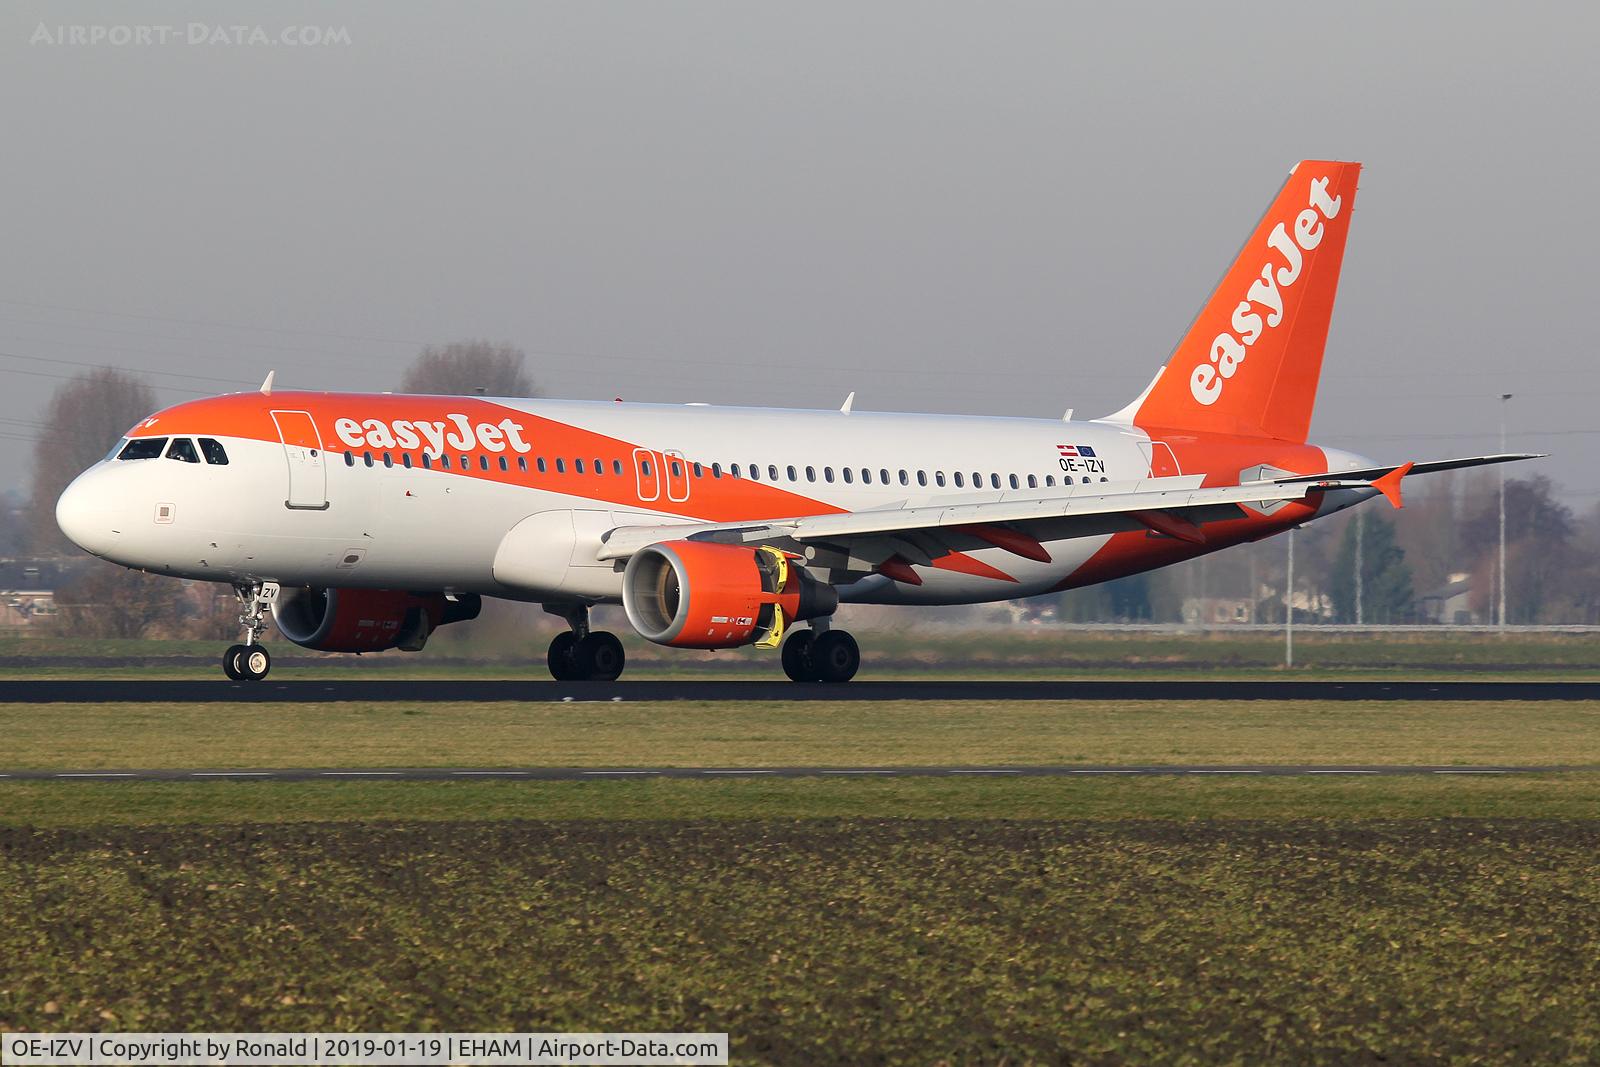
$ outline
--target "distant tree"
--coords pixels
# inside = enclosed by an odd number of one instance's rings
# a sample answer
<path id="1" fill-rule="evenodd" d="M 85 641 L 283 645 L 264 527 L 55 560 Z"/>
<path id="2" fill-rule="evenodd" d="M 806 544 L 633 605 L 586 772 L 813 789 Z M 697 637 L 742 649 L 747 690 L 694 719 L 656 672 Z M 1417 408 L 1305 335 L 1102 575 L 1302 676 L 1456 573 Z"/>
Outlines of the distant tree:
<path id="1" fill-rule="evenodd" d="M 440 394 L 527 397 L 539 395 L 538 389 L 523 368 L 526 353 L 506 343 L 494 344 L 487 341 L 474 340 L 425 347 L 402 378 L 398 392 L 413 394 Z"/>
<path id="2" fill-rule="evenodd" d="M 1514 624 L 1565 621 L 1570 604 L 1568 576 L 1580 566 L 1573 549 L 1577 526 L 1572 510 L 1556 499 L 1553 483 L 1543 475 L 1527 479 L 1513 479 L 1506 481 L 1507 595 L 1507 621 Z M 1497 596 L 1491 596 L 1498 559 L 1499 523 L 1498 487 L 1495 492 L 1481 495 L 1479 506 L 1462 527 L 1462 543 L 1476 559 L 1473 598 L 1475 607 L 1487 618 L 1492 617 Z"/>
<path id="3" fill-rule="evenodd" d="M 169 577 L 128 570 L 117 565 L 95 561 L 56 593 L 57 631 L 68 636 L 99 638 L 136 638 L 155 633 L 170 633 L 179 626 L 190 612 L 181 582 Z"/>
<path id="4" fill-rule="evenodd" d="M 28 522 L 28 512 L 26 498 L 19 492 L 9 490 L 0 495 L 0 556 L 15 556 L 24 552 L 31 534 Z"/>
<path id="5" fill-rule="evenodd" d="M 1405 552 L 1396 544 L 1394 523 L 1381 514 L 1369 512 L 1365 517 L 1364 531 L 1361 535 L 1362 618 L 1367 623 L 1397 623 L 1409 621 L 1413 615 L 1414 597 L 1412 574 Z M 1347 525 L 1331 570 L 1328 588 L 1337 622 L 1354 623 L 1356 616 L 1356 564 L 1358 523 L 1352 519 Z"/>
<path id="6" fill-rule="evenodd" d="M 54 517 L 55 504 L 63 489 L 82 471 L 102 458 L 123 433 L 154 411 L 157 405 L 152 389 L 144 380 L 117 370 L 106 368 L 84 372 L 55 390 L 35 443 L 29 511 L 31 549 L 40 556 L 75 551 L 58 530 Z"/>

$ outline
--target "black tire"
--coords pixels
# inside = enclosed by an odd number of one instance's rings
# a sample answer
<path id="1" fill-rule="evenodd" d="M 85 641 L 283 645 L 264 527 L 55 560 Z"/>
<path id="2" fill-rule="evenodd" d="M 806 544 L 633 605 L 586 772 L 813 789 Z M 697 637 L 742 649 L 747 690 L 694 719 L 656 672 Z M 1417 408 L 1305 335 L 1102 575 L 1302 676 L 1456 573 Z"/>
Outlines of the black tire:
<path id="1" fill-rule="evenodd" d="M 809 653 L 809 658 L 818 680 L 825 683 L 841 683 L 850 681 L 858 671 L 860 664 L 859 645 L 848 632 L 840 630 L 829 630 L 819 635 L 813 640 Z"/>
<path id="2" fill-rule="evenodd" d="M 231 681 L 245 680 L 238 663 L 238 658 L 246 647 L 240 644 L 236 644 L 227 648 L 222 657 L 222 666 L 225 674 Z"/>
<path id="3" fill-rule="evenodd" d="M 814 632 L 808 629 L 792 631 L 783 644 L 780 653 L 784 672 L 793 682 L 814 682 L 819 680 L 810 653 L 816 636 Z"/>
<path id="4" fill-rule="evenodd" d="M 260 645 L 243 646 L 235 661 L 242 680 L 249 681 L 259 681 L 265 678 L 271 669 L 271 658 L 266 648 Z"/>
<path id="5" fill-rule="evenodd" d="M 621 642 L 614 634 L 607 632 L 592 632 L 576 643 L 571 655 L 580 679 L 598 681 L 615 681 L 625 668 L 625 653 Z"/>
<path id="6" fill-rule="evenodd" d="M 552 641 L 547 652 L 547 664 L 552 677 L 558 681 L 567 681 L 580 680 L 582 676 L 578 672 L 573 653 L 578 640 L 570 630 L 557 635 Z"/>

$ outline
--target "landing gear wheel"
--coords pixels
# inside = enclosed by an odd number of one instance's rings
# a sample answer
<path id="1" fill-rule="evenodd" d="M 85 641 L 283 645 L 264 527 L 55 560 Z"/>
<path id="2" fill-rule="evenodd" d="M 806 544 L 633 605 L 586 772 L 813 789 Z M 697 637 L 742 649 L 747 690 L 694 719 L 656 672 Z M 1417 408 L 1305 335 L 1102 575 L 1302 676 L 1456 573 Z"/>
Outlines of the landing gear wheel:
<path id="1" fill-rule="evenodd" d="M 829 630 L 815 637 L 809 650 L 809 658 L 818 680 L 827 683 L 843 683 L 853 678 L 860 666 L 860 654 L 858 644 L 848 632 L 840 630 Z"/>
<path id="2" fill-rule="evenodd" d="M 614 681 L 619 677 L 625 667 L 625 653 L 619 638 L 608 632 L 592 632 L 576 642 L 571 654 L 578 678 L 597 681 Z"/>
<path id="3" fill-rule="evenodd" d="M 810 630 L 796 630 L 791 633 L 782 646 L 780 655 L 784 672 L 794 682 L 814 682 L 820 680 L 811 658 L 811 651 L 816 635 Z"/>
<path id="4" fill-rule="evenodd" d="M 239 656 L 246 651 L 246 646 L 237 643 L 225 651 L 222 658 L 222 667 L 228 678 L 235 681 L 243 680 L 244 676 L 239 666 Z"/>
<path id="5" fill-rule="evenodd" d="M 234 663 L 242 681 L 259 681 L 269 674 L 272 659 L 265 647 L 258 645 L 244 646 L 235 659 Z"/>
<path id="6" fill-rule="evenodd" d="M 552 640 L 547 653 L 547 663 L 552 677 L 558 681 L 567 681 L 580 680 L 582 676 L 575 661 L 574 652 L 579 639 L 570 630 L 559 634 Z"/>

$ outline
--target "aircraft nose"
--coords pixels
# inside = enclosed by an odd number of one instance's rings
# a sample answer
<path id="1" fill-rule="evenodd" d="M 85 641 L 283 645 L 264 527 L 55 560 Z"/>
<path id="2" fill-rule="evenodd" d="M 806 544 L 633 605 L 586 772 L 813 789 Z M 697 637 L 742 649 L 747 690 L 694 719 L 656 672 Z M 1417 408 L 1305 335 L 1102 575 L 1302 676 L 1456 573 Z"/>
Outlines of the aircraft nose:
<path id="1" fill-rule="evenodd" d="M 104 495 L 91 484 L 95 479 L 87 472 L 73 481 L 63 492 L 56 505 L 56 521 L 63 534 L 77 546 L 95 555 L 106 555 L 116 538 L 111 516 L 104 503 Z"/>

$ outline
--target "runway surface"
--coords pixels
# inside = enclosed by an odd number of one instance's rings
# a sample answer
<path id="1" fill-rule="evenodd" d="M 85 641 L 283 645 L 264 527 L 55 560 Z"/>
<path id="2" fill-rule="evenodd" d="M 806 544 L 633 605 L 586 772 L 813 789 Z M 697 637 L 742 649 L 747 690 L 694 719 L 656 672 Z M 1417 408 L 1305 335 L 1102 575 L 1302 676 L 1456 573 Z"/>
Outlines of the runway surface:
<path id="1" fill-rule="evenodd" d="M 510 767 L 500 768 L 318 768 L 43 770 L 0 771 L 0 780 L 133 781 L 305 781 L 324 780 L 445 781 L 487 780 L 584 781 L 631 779 L 686 779 L 860 777 L 907 778 L 974 777 L 1229 776 L 1295 777 L 1314 776 L 1518 775 L 1600 771 L 1600 766 L 1537 766 L 1483 765 L 1465 766 L 1357 765 L 1214 765 L 1115 765 L 1087 766 L 1041 765 L 1037 766 L 976 767 L 971 766 L 861 767 L 681 768 Z"/>
<path id="2" fill-rule="evenodd" d="M 0 682 L 0 703 L 387 702 L 426 702 L 697 701 L 740 702 L 823 700 L 831 702 L 920 701 L 1002 701 L 1379 700 L 1412 701 L 1600 700 L 1600 682 L 1534 681 L 1207 681 L 1194 680 L 1036 681 L 856 681 L 842 685 L 797 684 L 786 681 L 730 681 L 708 680 L 559 683 L 553 681 L 348 679 L 330 680 L 267 680 L 251 684 L 217 680 L 42 680 Z"/>

